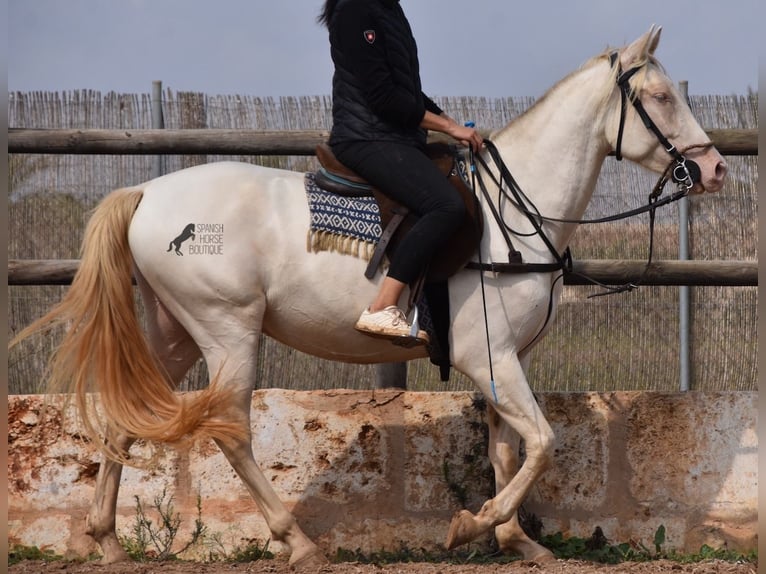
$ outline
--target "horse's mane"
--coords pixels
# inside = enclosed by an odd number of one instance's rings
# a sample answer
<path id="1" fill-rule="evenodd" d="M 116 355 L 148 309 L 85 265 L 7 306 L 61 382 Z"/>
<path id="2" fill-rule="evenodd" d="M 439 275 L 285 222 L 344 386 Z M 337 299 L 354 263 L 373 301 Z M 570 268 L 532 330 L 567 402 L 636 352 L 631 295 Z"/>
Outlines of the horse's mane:
<path id="1" fill-rule="evenodd" d="M 514 121 L 526 115 L 547 100 L 549 95 L 557 90 L 560 86 L 568 81 L 574 76 L 604 60 L 609 60 L 611 55 L 618 49 L 609 47 L 601 53 L 589 59 L 577 69 L 560 80 L 550 88 L 531 106 L 519 116 Z M 641 67 L 639 71 L 634 75 L 630 82 L 632 87 L 631 97 L 636 97 L 644 86 L 649 68 L 646 64 L 656 65 L 661 71 L 666 72 L 660 62 L 650 54 L 646 59 L 636 62 L 635 66 Z M 594 86 L 594 90 L 599 90 L 597 94 L 600 101 L 600 107 L 605 108 L 613 92 L 620 66 L 613 65 L 608 76 L 601 86 Z"/>

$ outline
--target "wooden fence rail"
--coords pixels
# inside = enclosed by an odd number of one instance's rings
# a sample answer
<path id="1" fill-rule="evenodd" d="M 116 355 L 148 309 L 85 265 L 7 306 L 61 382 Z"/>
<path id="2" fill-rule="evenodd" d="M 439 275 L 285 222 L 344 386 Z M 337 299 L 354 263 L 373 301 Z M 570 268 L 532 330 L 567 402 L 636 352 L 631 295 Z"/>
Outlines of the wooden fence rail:
<path id="1" fill-rule="evenodd" d="M 580 273 L 604 284 L 616 285 L 639 282 L 643 285 L 664 285 L 675 286 L 679 285 L 702 286 L 758 286 L 758 266 L 756 261 L 676 261 L 672 260 L 656 261 L 651 264 L 647 273 L 643 275 L 646 263 L 641 261 L 617 260 L 582 260 L 573 262 L 573 273 L 565 276 L 564 283 L 571 285 L 585 285 L 590 284 Z M 9 260 L 8 269 L 8 285 L 66 285 L 70 284 L 79 264 L 79 260 Z"/>
<path id="2" fill-rule="evenodd" d="M 223 155 L 313 155 L 317 145 L 327 140 L 329 132 L 322 130 L 281 130 L 277 131 L 218 129 L 155 129 L 133 130 L 79 129 L 42 129 L 10 128 L 8 153 L 95 154 L 200 154 Z M 590 284 L 584 276 L 605 284 L 613 285 L 640 281 L 644 285 L 736 286 L 757 286 L 757 261 L 654 261 L 645 274 L 645 261 L 585 260 L 572 262 L 575 273 L 565 276 L 565 284 Z M 10 260 L 8 267 L 8 285 L 53 285 L 70 283 L 78 265 L 78 260 Z M 723 155 L 756 155 L 758 151 L 758 129 L 711 129 L 706 132 Z M 435 135 L 434 140 L 444 139 Z"/>
<path id="3" fill-rule="evenodd" d="M 12 128 L 8 131 L 8 152 L 26 154 L 158 155 L 163 154 L 222 155 L 313 156 L 317 145 L 328 140 L 329 132 L 324 130 L 267 131 L 263 130 L 195 129 L 108 130 L 104 129 L 40 129 Z M 608 286 L 639 282 L 643 285 L 734 286 L 758 286 L 758 264 L 753 261 L 654 261 L 648 269 L 643 261 L 584 260 L 573 262 L 573 273 L 565 275 L 564 284 L 590 284 L 583 275 Z M 70 285 L 79 264 L 79 260 L 10 260 L 8 266 L 8 285 Z M 708 129 L 707 134 L 722 155 L 758 155 L 758 129 Z M 376 371 L 377 387 L 406 387 L 406 364 L 379 364 Z M 443 136 L 435 135 L 432 140 L 444 140 Z M 489 137 L 489 131 L 483 131 L 482 136 Z"/>
<path id="4" fill-rule="evenodd" d="M 271 131 L 236 129 L 154 129 L 132 130 L 82 129 L 43 129 L 9 128 L 8 133 L 8 153 L 18 153 L 134 155 L 165 154 L 260 155 L 313 155 L 317 144 L 325 142 L 329 136 L 329 132 L 322 130 L 289 130 Z M 758 151 L 758 129 L 710 129 L 706 132 L 722 155 L 756 155 Z M 432 136 L 433 141 L 443 140 L 445 136 Z M 488 131 L 482 133 L 486 137 L 490 135 Z"/>

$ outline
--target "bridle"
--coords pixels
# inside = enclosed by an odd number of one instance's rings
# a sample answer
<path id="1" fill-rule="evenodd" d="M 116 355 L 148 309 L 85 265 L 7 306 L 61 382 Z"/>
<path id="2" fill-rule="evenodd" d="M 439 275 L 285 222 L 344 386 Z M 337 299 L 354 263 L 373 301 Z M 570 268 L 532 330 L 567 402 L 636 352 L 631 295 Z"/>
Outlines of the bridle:
<path id="1" fill-rule="evenodd" d="M 619 52 L 610 53 L 610 64 L 618 66 L 616 81 L 621 93 L 621 112 L 615 151 L 615 156 L 618 161 L 622 160 L 621 148 L 628 102 L 631 103 L 647 129 L 652 132 L 660 143 L 673 159 L 661 177 L 662 186 L 667 181 L 668 172 L 676 184 L 685 186 L 688 192 L 701 178 L 701 171 L 697 163 L 686 158 L 664 135 L 646 111 L 639 97 L 634 95 L 630 86 L 629 81 L 645 64 L 640 65 L 623 72 L 619 60 Z M 699 147 L 710 147 L 713 143 L 706 143 L 688 147 L 684 151 Z M 658 194 L 662 192 L 660 187 Z"/>
<path id="2" fill-rule="evenodd" d="M 629 81 L 646 63 L 623 72 L 619 63 L 619 52 L 610 53 L 609 59 L 612 66 L 618 65 L 616 80 L 621 96 L 621 106 L 618 132 L 614 155 L 618 161 L 622 160 L 622 142 L 628 106 L 630 102 L 647 129 L 652 133 L 671 157 L 671 161 L 661 175 L 649 196 L 647 205 L 617 214 L 596 219 L 566 219 L 543 216 L 518 185 L 493 142 L 485 138 L 484 143 L 488 155 L 499 172 L 499 176 L 495 178 L 487 161 L 480 155 L 471 154 L 470 163 L 471 174 L 478 184 L 509 248 L 508 262 L 480 262 L 469 262 L 467 268 L 503 273 L 549 272 L 559 270 L 565 273 L 573 273 L 568 247 L 563 255 L 558 253 L 542 227 L 543 222 L 586 224 L 603 223 L 619 220 L 646 212 L 650 213 L 650 247 L 646 269 L 651 264 L 652 255 L 654 222 L 656 208 L 684 198 L 701 178 L 701 171 L 698 164 L 683 154 L 690 149 L 711 147 L 713 143 L 694 144 L 680 151 L 669 141 L 649 115 L 638 97 L 634 96 Z M 534 230 L 531 234 L 523 234 L 510 228 L 494 204 L 481 174 L 475 167 L 475 162 L 479 163 L 500 192 L 500 199 L 506 199 L 528 219 Z M 511 234 L 522 236 L 538 235 L 545 244 L 555 261 L 551 263 L 527 263 L 522 261 L 521 253 L 512 246 Z M 640 281 L 617 287 L 607 287 L 589 278 L 594 283 L 608 289 L 610 293 L 631 290 L 636 287 Z M 669 178 L 674 181 L 678 188 L 676 192 L 660 200 L 660 196 Z"/>
<path id="3" fill-rule="evenodd" d="M 489 327 L 486 318 L 486 300 L 484 296 L 484 272 L 509 273 L 545 273 L 557 271 L 563 271 L 552 283 L 547 316 L 543 326 L 538 333 L 524 348 L 522 352 L 531 346 L 544 330 L 552 314 L 553 306 L 553 290 L 557 282 L 567 274 L 574 274 L 571 256 L 568 246 L 563 255 L 559 254 L 541 226 L 546 222 L 585 224 L 613 221 L 648 212 L 650 216 L 649 235 L 649 251 L 646 265 L 641 276 L 637 281 L 614 287 L 605 285 L 581 273 L 576 273 L 606 291 L 589 297 L 630 291 L 638 287 L 647 273 L 652 261 L 655 212 L 657 208 L 687 196 L 695 184 L 701 180 L 701 171 L 698 164 L 683 154 L 690 149 L 711 147 L 712 143 L 694 144 L 680 151 L 669 141 L 649 115 L 638 97 L 632 91 L 629 81 L 646 63 L 623 71 L 619 62 L 619 52 L 615 51 L 609 54 L 610 66 L 617 66 L 616 82 L 621 94 L 621 106 L 615 156 L 618 161 L 622 160 L 622 142 L 629 101 L 647 129 L 652 133 L 671 157 L 671 161 L 661 175 L 649 196 L 646 206 L 599 219 L 583 220 L 560 219 L 543 216 L 520 188 L 502 159 L 495 145 L 486 138 L 484 143 L 489 156 L 499 171 L 499 178 L 494 176 L 488 164 L 481 155 L 470 154 L 470 168 L 474 192 L 477 183 L 503 235 L 508 247 L 508 262 L 483 262 L 479 248 L 479 262 L 468 262 L 466 268 L 480 270 L 481 284 L 484 303 L 485 324 L 489 352 Z M 475 167 L 476 160 L 481 165 L 484 171 L 497 187 L 500 195 L 498 205 L 503 197 L 524 214 L 534 229 L 533 233 L 524 234 L 513 230 L 503 219 L 502 212 L 494 205 L 480 172 Z M 524 263 L 521 254 L 512 244 L 510 234 L 521 236 L 538 235 L 554 258 L 552 263 Z M 677 184 L 678 191 L 663 199 L 659 198 L 669 178 Z M 490 350 L 490 371 L 492 392 L 495 393 L 492 359 Z"/>

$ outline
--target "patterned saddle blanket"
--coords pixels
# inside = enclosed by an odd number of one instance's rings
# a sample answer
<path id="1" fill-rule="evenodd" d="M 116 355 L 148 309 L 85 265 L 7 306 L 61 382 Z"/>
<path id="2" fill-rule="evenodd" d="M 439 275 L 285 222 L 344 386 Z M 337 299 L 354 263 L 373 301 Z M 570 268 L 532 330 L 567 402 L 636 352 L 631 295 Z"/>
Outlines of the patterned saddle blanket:
<path id="1" fill-rule="evenodd" d="M 399 239 L 415 224 L 416 218 L 402 206 L 384 196 L 337 161 L 329 147 L 320 145 L 317 149 L 317 155 L 323 168 L 319 172 L 305 174 L 305 187 L 311 216 L 307 242 L 309 252 L 331 251 L 371 260 L 365 275 L 371 279 L 377 268 L 382 265 L 382 249 L 376 250 L 378 243 L 388 251 L 395 249 Z M 418 308 L 420 327 L 428 332 L 430 337 L 428 351 L 431 362 L 439 367 L 442 381 L 450 380 L 449 335 L 450 317 L 447 278 L 462 268 L 475 251 L 481 237 L 483 222 L 472 192 L 466 184 L 467 173 L 455 150 L 444 144 L 431 144 L 428 150 L 429 154 L 461 194 L 467 207 L 468 214 L 463 225 L 431 263 L 421 291 L 415 286 L 415 303 Z"/>
<path id="2" fill-rule="evenodd" d="M 306 188 L 312 214 L 308 246 L 311 251 L 329 250 L 359 256 L 371 261 L 365 274 L 371 279 L 383 260 L 383 253 L 394 252 L 401 239 L 417 221 L 417 217 L 404 206 L 392 200 L 366 182 L 339 162 L 328 145 L 317 146 L 317 156 L 322 166 L 318 172 L 306 175 Z M 483 222 L 473 192 L 467 184 L 467 172 L 465 163 L 453 147 L 442 143 L 428 144 L 426 151 L 447 179 L 456 189 L 465 202 L 467 215 L 461 227 L 445 244 L 430 263 L 424 281 L 433 282 L 445 280 L 461 269 L 475 252 L 482 234 Z"/>
<path id="3" fill-rule="evenodd" d="M 381 216 L 375 197 L 352 197 L 342 196 L 322 189 L 317 185 L 315 174 L 310 172 L 305 174 L 305 187 L 311 216 L 307 242 L 307 249 L 312 252 L 331 251 L 354 256 L 369 260 L 382 232 Z"/>

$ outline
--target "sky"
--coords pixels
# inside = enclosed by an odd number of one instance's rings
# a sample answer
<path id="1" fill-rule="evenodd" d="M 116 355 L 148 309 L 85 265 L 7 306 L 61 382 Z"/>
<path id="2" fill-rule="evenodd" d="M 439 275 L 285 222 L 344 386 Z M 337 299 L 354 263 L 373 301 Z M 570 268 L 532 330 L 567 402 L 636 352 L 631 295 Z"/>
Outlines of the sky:
<path id="1" fill-rule="evenodd" d="M 323 0 L 8 0 L 8 91 L 62 91 L 89 89 L 103 92 L 150 93 L 155 79 L 171 90 L 266 97 L 331 95 L 332 65 L 326 31 L 315 22 Z M 657 54 L 672 79 L 688 81 L 690 95 L 743 95 L 758 88 L 758 46 L 763 24 L 758 0 L 455 0 L 401 0 L 418 44 L 424 90 L 431 96 L 539 97 L 552 85 L 605 48 L 626 45 L 656 24 L 664 27 Z"/>

